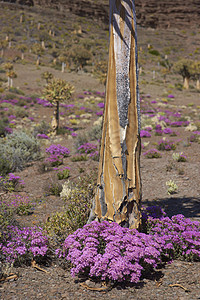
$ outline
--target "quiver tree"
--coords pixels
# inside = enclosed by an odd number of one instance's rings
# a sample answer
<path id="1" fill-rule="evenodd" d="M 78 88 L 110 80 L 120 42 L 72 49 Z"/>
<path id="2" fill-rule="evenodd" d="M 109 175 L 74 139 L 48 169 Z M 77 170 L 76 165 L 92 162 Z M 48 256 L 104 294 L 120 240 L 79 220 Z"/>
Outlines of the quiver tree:
<path id="1" fill-rule="evenodd" d="M 13 64 L 8 62 L 9 63 L 5 63 L 4 66 L 5 71 L 6 69 L 6 75 L 8 78 L 8 87 L 12 87 L 12 79 L 16 77 L 16 74 L 13 70 L 14 66 L 13 68 Z"/>
<path id="2" fill-rule="evenodd" d="M 46 80 L 46 84 L 48 84 L 49 81 L 53 78 L 53 74 L 51 72 L 47 71 L 42 73 L 42 78 Z"/>
<path id="3" fill-rule="evenodd" d="M 32 52 L 37 55 L 36 65 L 39 65 L 40 63 L 40 58 L 41 56 L 44 52 L 44 50 L 40 44 L 36 43 L 32 46 Z"/>
<path id="4" fill-rule="evenodd" d="M 21 59 L 24 60 L 24 54 L 28 49 L 28 47 L 24 44 L 19 45 L 17 48 L 19 48 L 17 49 L 21 51 Z"/>
<path id="5" fill-rule="evenodd" d="M 131 228 L 139 228 L 141 223 L 141 215 L 140 211 L 141 199 L 140 160 L 141 143 L 140 142 L 140 114 L 138 86 L 137 57 L 137 38 L 135 8 L 133 0 L 120 1 L 118 0 L 110 0 L 110 33 L 109 56 L 104 117 L 101 144 L 99 168 L 96 192 L 88 222 L 95 220 L 103 220 L 114 221 L 123 226 Z"/>
<path id="6" fill-rule="evenodd" d="M 188 59 L 182 59 L 175 63 L 173 68 L 176 73 L 180 74 L 183 78 L 183 86 L 185 89 L 189 89 L 189 82 L 191 75 L 191 67 L 193 63 L 193 61 Z"/>
<path id="7" fill-rule="evenodd" d="M 69 83 L 64 80 L 53 78 L 54 79 L 50 80 L 44 89 L 43 93 L 43 97 L 47 100 L 54 105 L 55 109 L 54 110 L 52 122 L 52 128 L 54 132 L 58 132 L 57 131 L 59 127 L 59 105 L 61 102 L 65 102 L 71 98 L 72 94 L 74 91 L 74 87 Z"/>
<path id="8" fill-rule="evenodd" d="M 99 79 L 99 81 L 105 85 L 106 85 L 107 73 L 107 62 L 105 61 L 100 61 L 96 63 L 94 69 L 94 73 Z"/>
<path id="9" fill-rule="evenodd" d="M 13 79 L 17 77 L 16 71 L 15 73 L 13 70 L 9 70 L 11 71 L 7 71 L 6 74 L 8 78 L 8 87 L 13 87 Z"/>
<path id="10" fill-rule="evenodd" d="M 191 75 L 192 79 L 196 80 L 196 86 L 197 90 L 200 90 L 200 61 L 194 61 L 191 67 Z"/>
<path id="11" fill-rule="evenodd" d="M 8 41 L 6 40 L 1 40 L 0 42 L 1 56 L 2 57 L 3 57 L 5 49 L 6 49 L 8 45 Z"/>
<path id="12" fill-rule="evenodd" d="M 82 46 L 77 45 L 73 47 L 67 52 L 67 54 L 68 58 L 73 62 L 76 70 L 82 69 L 92 57 L 92 56 L 91 52 Z"/>
<path id="13" fill-rule="evenodd" d="M 64 72 L 65 70 L 66 65 L 69 69 L 69 64 L 67 55 L 65 54 L 67 53 L 64 53 L 60 54 L 58 58 L 62 65 L 61 71 Z"/>
<path id="14" fill-rule="evenodd" d="M 172 66 L 172 62 L 171 64 L 170 61 L 167 59 L 163 59 L 165 60 L 161 60 L 160 63 L 160 64 L 163 68 L 161 70 L 162 76 L 163 74 L 164 83 L 166 83 L 167 75 L 170 74 Z"/>

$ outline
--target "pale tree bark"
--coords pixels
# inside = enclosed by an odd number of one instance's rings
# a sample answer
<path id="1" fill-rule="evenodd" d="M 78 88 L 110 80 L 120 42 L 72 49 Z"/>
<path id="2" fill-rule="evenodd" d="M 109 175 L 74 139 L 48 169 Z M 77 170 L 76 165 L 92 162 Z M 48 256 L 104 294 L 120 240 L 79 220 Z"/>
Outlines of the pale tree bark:
<path id="1" fill-rule="evenodd" d="M 200 90 L 200 79 L 197 79 L 196 84 L 197 91 L 198 90 Z"/>
<path id="2" fill-rule="evenodd" d="M 189 88 L 189 78 L 185 77 L 184 80 L 184 82 L 183 87 L 188 90 Z"/>
<path id="3" fill-rule="evenodd" d="M 110 0 L 110 34 L 109 57 L 106 91 L 106 97 L 103 126 L 101 144 L 99 168 L 96 192 L 93 201 L 93 205 L 88 222 L 95 220 L 101 221 L 106 220 L 116 222 L 122 226 L 132 228 L 139 228 L 141 223 L 141 211 L 140 213 L 141 197 L 140 162 L 140 153 L 141 149 L 140 136 L 140 110 L 138 86 L 137 42 L 136 22 L 134 0 Z"/>

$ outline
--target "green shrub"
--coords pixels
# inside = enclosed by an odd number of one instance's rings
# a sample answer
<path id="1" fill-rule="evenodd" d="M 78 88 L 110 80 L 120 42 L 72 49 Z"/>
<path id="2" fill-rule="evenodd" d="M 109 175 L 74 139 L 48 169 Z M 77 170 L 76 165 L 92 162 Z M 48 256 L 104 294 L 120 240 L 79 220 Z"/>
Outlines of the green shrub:
<path id="1" fill-rule="evenodd" d="M 90 130 L 89 134 L 91 142 L 92 141 L 96 140 L 100 140 L 101 139 L 102 131 L 102 126 L 100 125 L 96 125 Z"/>
<path id="2" fill-rule="evenodd" d="M 28 115 L 28 111 L 26 111 L 23 107 L 15 106 L 13 109 L 13 113 L 17 118 L 21 118 L 28 117 L 29 113 Z"/>
<path id="3" fill-rule="evenodd" d="M 71 157 L 71 161 L 73 162 L 82 161 L 87 161 L 88 159 L 88 158 L 87 154 L 79 154 L 79 153 Z"/>
<path id="4" fill-rule="evenodd" d="M 6 126 L 7 128 L 9 121 L 8 123 L 8 118 L 3 117 L 5 118 L 0 119 L 0 136 L 5 136 L 6 134 Z"/>
<path id="5" fill-rule="evenodd" d="M 43 120 L 41 123 L 36 125 L 33 130 L 33 136 L 35 137 L 39 134 L 46 134 L 46 135 L 50 132 L 51 128 L 51 126 Z"/>
<path id="6" fill-rule="evenodd" d="M 148 51 L 150 52 L 149 53 L 156 56 L 160 56 L 160 54 L 158 50 L 152 49 Z"/>
<path id="7" fill-rule="evenodd" d="M 62 188 L 61 184 L 56 181 L 51 180 L 51 181 L 45 189 L 47 191 L 48 195 L 51 195 L 60 196 L 61 190 L 62 192 Z"/>
<path id="8" fill-rule="evenodd" d="M 76 152 L 78 152 L 78 148 L 82 145 L 88 142 L 89 141 L 88 138 L 87 134 L 81 134 L 77 136 L 74 146 L 75 146 Z"/>
<path id="9" fill-rule="evenodd" d="M 60 170 L 57 174 L 58 180 L 68 179 L 70 175 L 70 173 L 69 169 L 63 169 L 65 170 Z"/>
<path id="10" fill-rule="evenodd" d="M 91 207 L 91 200 L 94 195 L 93 191 L 96 183 L 96 177 L 97 177 L 95 173 L 79 178 L 78 182 L 72 185 L 68 181 L 63 185 L 64 187 L 61 193 L 63 199 L 65 203 L 65 208 L 63 212 L 57 212 L 51 215 L 48 219 L 44 227 L 48 234 L 58 240 L 64 240 L 67 235 L 84 226 L 88 219 Z"/>
<path id="11" fill-rule="evenodd" d="M 9 90 L 9 92 L 11 92 L 18 95 L 25 95 L 23 91 L 19 89 L 14 87 L 10 87 Z"/>
<path id="12" fill-rule="evenodd" d="M 9 162 L 9 168 L 13 171 L 17 170 L 21 170 L 25 167 L 27 163 L 31 161 L 36 160 L 40 157 L 40 148 L 38 140 L 32 136 L 25 132 L 21 131 L 20 132 L 16 131 L 15 131 L 4 139 L 0 140 L 0 162 L 3 158 L 7 157 L 6 158 Z"/>
<path id="13" fill-rule="evenodd" d="M 1 233 L 2 229 L 7 228 L 8 225 L 12 225 L 12 224 L 14 220 L 13 221 L 14 210 L 13 208 L 5 204 L 7 203 L 5 202 L 1 196 L 0 201 L 0 239 L 1 237 Z"/>
<path id="14" fill-rule="evenodd" d="M 10 171 L 11 173 L 11 164 L 9 160 L 1 151 L 0 149 L 0 174 L 4 176 L 5 175 L 9 173 Z"/>
<path id="15" fill-rule="evenodd" d="M 178 187 L 174 181 L 172 180 L 170 180 L 166 182 L 168 196 L 169 195 L 177 193 Z"/>

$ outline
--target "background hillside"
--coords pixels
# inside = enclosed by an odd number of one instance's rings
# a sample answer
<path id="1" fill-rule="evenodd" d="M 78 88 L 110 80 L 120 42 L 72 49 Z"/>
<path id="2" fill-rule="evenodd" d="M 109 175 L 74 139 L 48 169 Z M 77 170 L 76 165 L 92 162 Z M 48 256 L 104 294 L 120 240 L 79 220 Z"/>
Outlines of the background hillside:
<path id="1" fill-rule="evenodd" d="M 162 28 L 191 26 L 200 27 L 200 0 L 188 0 L 190 1 L 175 0 L 177 1 L 171 0 L 166 1 L 164 0 L 155 1 L 157 0 L 138 0 L 135 1 L 137 17 L 137 21 L 139 25 L 146 27 L 150 27 L 155 28 L 162 27 Z M 58 10 L 62 12 L 66 11 L 70 11 L 78 15 L 83 16 L 88 16 L 95 19 L 99 19 L 108 22 L 109 0 L 99 0 L 101 1 L 93 0 L 82 1 L 78 0 L 33 0 L 4 0 L 4 2 L 13 3 L 22 5 L 35 6 L 35 7 L 39 6 L 43 8 L 52 8 Z"/>

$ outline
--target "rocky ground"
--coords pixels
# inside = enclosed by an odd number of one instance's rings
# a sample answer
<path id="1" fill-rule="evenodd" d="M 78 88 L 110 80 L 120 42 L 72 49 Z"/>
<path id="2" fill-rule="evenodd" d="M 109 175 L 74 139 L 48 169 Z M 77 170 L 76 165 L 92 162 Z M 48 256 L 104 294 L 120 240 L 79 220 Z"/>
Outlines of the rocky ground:
<path id="1" fill-rule="evenodd" d="M 166 31 L 139 28 L 139 42 L 143 57 L 143 71 L 140 76 L 140 88 L 143 130 L 151 124 L 154 128 L 151 132 L 151 137 L 142 137 L 141 172 L 143 197 L 142 202 L 143 206 L 154 205 L 160 205 L 170 217 L 175 214 L 182 214 L 191 219 L 200 220 L 200 142 L 192 140 L 193 131 L 200 131 L 200 94 L 195 88 L 195 83 L 191 83 L 189 91 L 178 88 L 182 78 L 175 74 L 169 74 L 164 83 L 160 67 L 155 57 L 151 57 L 146 51 L 148 42 L 160 51 L 171 51 L 172 62 L 184 53 L 192 53 L 197 60 L 200 53 L 194 54 L 199 42 L 199 32 L 188 31 L 187 33 L 176 29 Z M 77 278 L 73 279 L 70 274 L 70 270 L 62 267 L 57 259 L 41 266 L 43 270 L 27 266 L 13 268 L 9 273 L 13 273 L 14 278 L 0 281 L 0 298 L 5 300 L 14 299 L 99 299 L 191 299 L 200 299 L 200 262 L 193 262 L 175 261 L 156 271 L 151 276 L 144 278 L 136 285 L 123 285 L 107 286 L 84 279 Z M 61 144 L 70 149 L 70 156 L 64 159 L 64 166 L 70 167 L 70 175 L 69 180 L 76 181 L 79 176 L 87 176 L 98 169 L 98 162 L 91 160 L 75 162 L 71 160 L 76 151 L 76 140 L 82 135 L 89 132 L 94 126 L 95 121 L 101 122 L 101 118 L 98 114 L 101 110 L 97 104 L 104 101 L 104 86 L 91 74 L 80 71 L 78 73 L 66 71 L 62 73 L 47 65 L 42 65 L 38 68 L 32 63 L 22 64 L 17 62 L 13 65 L 18 75 L 14 82 L 15 86 L 23 90 L 27 97 L 35 94 L 39 96 L 45 83 L 41 78 L 41 74 L 45 71 L 51 71 L 54 76 L 62 78 L 72 83 L 75 87 L 75 95 L 71 102 L 80 113 L 80 107 L 89 105 L 91 110 L 82 117 L 77 117 L 75 112 L 66 112 L 64 108 L 61 109 L 61 126 L 71 126 L 77 135 L 73 137 L 68 133 L 56 136 L 50 136 L 50 139 L 41 141 L 42 154 L 45 158 L 45 148 L 51 144 Z M 56 171 L 52 169 L 48 172 L 41 172 L 42 160 L 32 163 L 21 172 L 16 172 L 26 183 L 20 193 L 28 196 L 36 202 L 34 213 L 27 216 L 15 216 L 17 222 L 22 226 L 43 225 L 51 214 L 63 210 L 63 200 L 58 196 L 47 194 L 46 189 L 56 179 Z M 32 117 L 35 121 L 25 118 L 16 120 L 16 128 L 21 129 L 25 128 L 32 129 L 44 120 L 47 124 L 51 122 L 53 109 L 36 104 L 27 108 L 28 117 Z M 177 133 L 173 137 L 166 134 L 160 136 L 155 134 L 155 124 L 159 122 L 158 117 L 163 116 L 170 116 L 172 121 L 189 121 L 189 125 L 167 126 Z M 144 154 L 148 150 L 155 148 L 162 137 L 175 142 L 177 148 L 172 151 L 161 151 L 163 157 L 159 158 L 147 159 Z M 168 194 L 166 183 L 171 179 L 179 186 L 175 194 Z M 187 157 L 187 162 L 178 162 L 173 159 L 172 153 L 182 153 Z M 74 125 L 70 122 L 70 118 L 74 118 L 79 121 Z M 8 193 L 2 192 L 5 199 L 9 197 Z M 164 32 L 166 38 L 162 39 Z M 94 141 L 98 146 L 98 140 Z"/>

